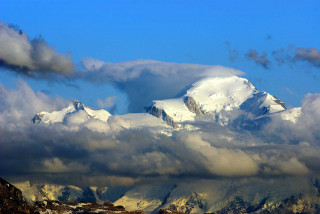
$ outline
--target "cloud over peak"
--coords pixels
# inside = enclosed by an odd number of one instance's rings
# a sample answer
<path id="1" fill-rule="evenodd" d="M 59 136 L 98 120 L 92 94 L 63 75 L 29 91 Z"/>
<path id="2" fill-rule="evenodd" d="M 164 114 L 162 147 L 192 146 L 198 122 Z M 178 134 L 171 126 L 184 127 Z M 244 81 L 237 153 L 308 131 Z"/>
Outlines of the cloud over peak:
<path id="1" fill-rule="evenodd" d="M 120 184 L 139 182 L 145 183 L 151 181 L 166 179 L 198 179 L 223 177 L 298 176 L 317 172 L 320 168 L 318 143 L 319 135 L 319 95 L 308 95 L 303 102 L 301 118 L 297 122 L 297 126 L 293 126 L 290 121 L 281 122 L 275 118 L 268 126 L 258 132 L 247 130 L 243 132 L 228 126 L 222 127 L 217 124 L 197 121 L 200 130 L 172 130 L 172 136 L 153 132 L 156 127 L 136 126 L 123 115 L 112 116 L 106 121 L 97 120 L 79 112 L 70 116 L 64 123 L 50 124 L 32 124 L 31 119 L 36 112 L 43 111 L 53 111 L 68 106 L 69 102 L 60 98 L 52 98 L 40 92 L 34 92 L 24 81 L 19 81 L 17 89 L 8 89 L 0 83 L 0 98 L 3 102 L 0 106 L 0 160 L 2 164 L 0 170 L 5 176 L 44 176 L 54 183 L 58 177 L 61 182 L 73 182 L 81 185 L 91 183 L 94 178 L 108 178 L 108 184 L 119 184 L 119 177 L 126 178 Z M 107 182 L 99 179 L 95 182 Z M 155 120 L 162 120 L 148 115 Z M 272 140 L 269 136 L 276 136 Z M 302 142 L 297 145 L 296 140 Z"/>
<path id="2" fill-rule="evenodd" d="M 84 79 L 92 82 L 96 84 L 109 83 L 113 84 L 114 86 L 127 94 L 129 101 L 129 112 L 143 112 L 145 107 L 149 106 L 152 100 L 160 99 L 171 98 L 176 96 L 193 83 L 203 77 L 218 76 L 243 75 L 244 73 L 236 69 L 219 66 L 202 65 L 194 64 L 171 63 L 152 60 L 137 60 L 117 63 L 103 62 L 103 61 L 91 58 L 85 58 L 81 61 L 86 71 L 81 72 L 77 72 L 78 78 Z"/>

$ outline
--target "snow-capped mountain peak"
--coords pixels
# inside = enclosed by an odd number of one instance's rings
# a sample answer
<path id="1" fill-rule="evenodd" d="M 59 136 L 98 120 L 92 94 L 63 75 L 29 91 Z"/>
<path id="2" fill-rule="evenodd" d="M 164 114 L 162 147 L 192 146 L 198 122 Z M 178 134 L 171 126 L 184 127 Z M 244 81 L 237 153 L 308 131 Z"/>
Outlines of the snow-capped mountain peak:
<path id="1" fill-rule="evenodd" d="M 247 79 L 235 76 L 227 76 L 225 77 L 214 77 L 204 78 L 192 84 L 190 88 L 184 92 L 182 96 L 178 98 L 163 100 L 155 100 L 151 107 L 146 108 L 146 111 L 155 116 L 162 119 L 167 122 L 167 124 L 175 128 L 178 128 L 182 126 L 181 124 L 189 121 L 201 120 L 202 115 L 207 115 L 206 118 L 208 118 L 208 114 L 212 118 L 213 122 L 217 122 L 221 125 L 225 125 L 229 124 L 234 111 L 240 110 L 247 113 L 251 113 L 255 117 L 252 119 L 283 111 L 286 109 L 284 102 L 265 92 L 259 92 Z"/>
<path id="2" fill-rule="evenodd" d="M 66 120 L 69 116 L 81 111 L 82 111 L 87 115 L 87 119 L 94 118 L 94 119 L 98 119 L 103 121 L 107 121 L 107 120 L 111 115 L 109 112 L 103 109 L 98 110 L 94 110 L 86 106 L 81 102 L 77 100 L 73 100 L 73 102 L 68 106 L 58 111 L 48 112 L 43 111 L 43 112 L 38 113 L 33 117 L 32 122 L 35 123 L 48 123 L 46 124 L 62 122 Z"/>

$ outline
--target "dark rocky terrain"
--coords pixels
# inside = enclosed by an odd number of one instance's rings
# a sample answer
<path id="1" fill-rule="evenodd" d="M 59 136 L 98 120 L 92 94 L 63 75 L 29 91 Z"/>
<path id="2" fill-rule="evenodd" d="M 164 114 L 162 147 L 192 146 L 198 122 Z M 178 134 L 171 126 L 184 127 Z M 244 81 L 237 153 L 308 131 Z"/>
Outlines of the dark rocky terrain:
<path id="1" fill-rule="evenodd" d="M 123 206 L 115 206 L 110 202 L 104 202 L 102 205 L 94 202 L 79 202 L 81 201 L 73 202 L 65 202 L 50 200 L 37 201 L 35 204 L 28 204 L 24 199 L 21 191 L 13 185 L 0 177 L 0 214 L 19 214 L 44 213 L 69 214 L 78 213 L 93 214 L 97 213 L 102 214 L 106 213 L 111 214 L 115 213 L 120 214 L 143 214 L 143 211 L 126 211 Z"/>
<path id="2" fill-rule="evenodd" d="M 11 184 L 4 180 L 4 179 L 0 178 L 0 213 L 3 214 L 11 214 L 16 213 L 14 214 L 27 213 L 34 213 L 35 210 L 29 205 L 24 201 L 23 196 L 21 191 Z"/>
<path id="3" fill-rule="evenodd" d="M 97 203 L 93 202 L 66 202 L 47 200 L 43 200 L 45 201 L 37 201 L 34 206 L 36 213 L 57 213 L 61 214 L 66 213 L 76 213 L 97 214 L 95 213 L 104 214 L 106 213 L 111 214 L 115 213 L 126 214 L 142 214 L 145 212 L 141 211 L 126 211 L 124 207 L 122 206 L 115 206 L 110 202 L 105 202 L 101 205 Z"/>

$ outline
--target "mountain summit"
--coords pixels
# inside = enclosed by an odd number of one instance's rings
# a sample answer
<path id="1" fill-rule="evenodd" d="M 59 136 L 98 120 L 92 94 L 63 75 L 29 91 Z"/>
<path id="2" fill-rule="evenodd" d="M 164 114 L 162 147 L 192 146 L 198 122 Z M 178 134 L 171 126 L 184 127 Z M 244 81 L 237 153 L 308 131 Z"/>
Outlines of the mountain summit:
<path id="1" fill-rule="evenodd" d="M 245 114 L 253 120 L 273 114 L 282 112 L 286 110 L 284 102 L 265 92 L 260 92 L 246 79 L 235 76 L 229 76 L 227 77 L 223 77 L 205 78 L 193 83 L 191 87 L 184 92 L 184 95 L 178 98 L 163 100 L 157 100 L 153 101 L 153 105 L 147 108 L 146 111 L 155 116 L 162 119 L 167 122 L 167 124 L 175 128 L 181 127 L 183 123 L 187 123 L 189 121 L 200 120 L 204 118 L 211 120 L 218 123 L 223 126 L 230 124 L 231 120 L 238 116 Z"/>

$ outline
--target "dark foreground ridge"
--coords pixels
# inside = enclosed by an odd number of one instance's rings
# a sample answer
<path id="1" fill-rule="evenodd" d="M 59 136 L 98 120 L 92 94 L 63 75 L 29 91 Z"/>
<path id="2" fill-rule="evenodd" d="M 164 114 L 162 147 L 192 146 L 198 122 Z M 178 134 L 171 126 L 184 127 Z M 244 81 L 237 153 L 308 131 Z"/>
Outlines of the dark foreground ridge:
<path id="1" fill-rule="evenodd" d="M 144 211 L 126 211 L 123 206 L 115 206 L 110 202 L 105 202 L 101 205 L 97 203 L 93 202 L 65 202 L 50 200 L 37 201 L 32 205 L 28 204 L 23 198 L 22 192 L 16 187 L 0 177 L 0 214 L 29 214 L 33 213 L 37 214 L 44 213 L 71 214 L 72 213 L 76 214 L 80 213 L 89 214 L 97 214 L 95 213 L 104 214 L 111 214 L 115 213 L 120 214 L 144 214 Z"/>
<path id="2" fill-rule="evenodd" d="M 0 213 L 3 214 L 11 214 L 16 213 L 14 214 L 27 213 L 35 213 L 35 210 L 29 205 L 24 201 L 23 196 L 21 191 L 11 184 L 4 180 L 4 179 L 0 178 Z"/>

